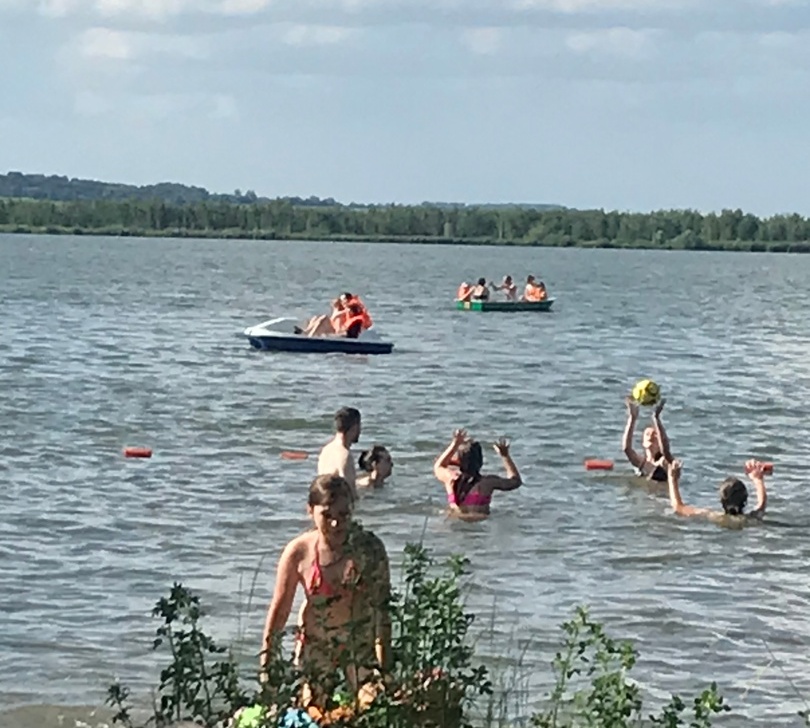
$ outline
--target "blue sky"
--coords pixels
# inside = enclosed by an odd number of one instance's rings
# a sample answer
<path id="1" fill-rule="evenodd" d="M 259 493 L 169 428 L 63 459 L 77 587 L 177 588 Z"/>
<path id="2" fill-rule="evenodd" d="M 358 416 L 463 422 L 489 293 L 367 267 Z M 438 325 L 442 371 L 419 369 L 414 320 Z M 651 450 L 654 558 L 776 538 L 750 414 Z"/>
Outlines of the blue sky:
<path id="1" fill-rule="evenodd" d="M 16 170 L 135 183 L 178 181 L 222 192 L 251 189 L 262 195 L 332 196 L 342 201 L 555 202 L 571 206 L 629 210 L 688 207 L 706 211 L 740 207 L 757 214 L 810 211 L 810 1 L 799 0 L 0 0 L 0 171 Z"/>

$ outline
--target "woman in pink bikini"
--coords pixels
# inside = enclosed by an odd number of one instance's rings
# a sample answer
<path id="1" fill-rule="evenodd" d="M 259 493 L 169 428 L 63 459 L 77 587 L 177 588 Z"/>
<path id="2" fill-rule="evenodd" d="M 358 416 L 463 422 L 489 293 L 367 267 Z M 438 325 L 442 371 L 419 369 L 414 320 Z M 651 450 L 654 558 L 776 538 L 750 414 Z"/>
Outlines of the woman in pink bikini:
<path id="1" fill-rule="evenodd" d="M 331 695 L 338 686 L 339 672 L 345 677 L 361 704 L 370 702 L 378 689 L 381 671 L 387 670 L 390 657 L 391 625 L 386 607 L 390 594 L 390 569 L 386 550 L 380 538 L 352 523 L 354 502 L 352 488 L 345 479 L 334 475 L 319 475 L 309 489 L 308 511 L 315 528 L 295 538 L 286 546 L 279 560 L 274 592 L 267 614 L 263 637 L 263 649 L 260 660 L 263 674 L 280 649 L 280 639 L 292 610 L 295 595 L 299 586 L 303 587 L 306 597 L 299 613 L 295 663 L 304 673 L 307 683 L 302 693 L 303 706 L 325 708 L 326 697 Z"/>
<path id="2" fill-rule="evenodd" d="M 504 491 L 516 490 L 523 483 L 517 468 L 510 455 L 508 441 L 501 439 L 493 445 L 496 451 L 501 457 L 506 471 L 506 477 L 482 474 L 483 454 L 480 443 L 468 438 L 465 430 L 456 430 L 450 444 L 434 463 L 434 475 L 444 485 L 451 513 L 460 517 L 476 519 L 488 516 L 493 492 L 497 490 Z"/>

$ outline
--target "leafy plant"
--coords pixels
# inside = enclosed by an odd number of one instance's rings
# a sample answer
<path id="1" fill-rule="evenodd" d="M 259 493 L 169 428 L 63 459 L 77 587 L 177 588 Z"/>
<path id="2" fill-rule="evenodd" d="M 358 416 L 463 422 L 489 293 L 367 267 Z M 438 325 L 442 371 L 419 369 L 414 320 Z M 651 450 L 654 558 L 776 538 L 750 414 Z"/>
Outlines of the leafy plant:
<path id="1" fill-rule="evenodd" d="M 463 584 L 469 562 L 455 556 L 440 566 L 422 545 L 408 545 L 405 551 L 402 590 L 393 594 L 388 605 L 392 624 L 392 663 L 383 683 L 378 683 L 373 696 L 361 705 L 347 683 L 345 663 L 330 678 L 331 699 L 317 717 L 319 724 L 360 728 L 464 728 L 470 726 L 471 708 L 482 695 L 489 698 L 486 725 L 493 723 L 493 686 L 488 669 L 477 661 L 469 632 L 474 617 L 464 609 Z M 282 650 L 280 637 L 269 647 L 270 659 L 258 682 L 243 684 L 234 657 L 201 629 L 202 610 L 198 596 L 176 582 L 167 597 L 159 599 L 152 614 L 161 620 L 153 646 L 168 653 L 169 663 L 161 670 L 151 722 L 158 728 L 186 720 L 210 728 L 227 725 L 236 712 L 249 706 L 247 724 L 252 728 L 292 727 L 297 719 L 309 720 L 300 703 L 301 688 L 321 678 L 309 672 L 305 675 Z M 534 728 L 624 728 L 643 724 L 666 727 L 710 728 L 713 715 L 729 710 L 714 683 L 691 701 L 674 695 L 658 714 L 643 720 L 642 693 L 629 676 L 639 656 L 630 642 L 610 638 L 603 625 L 591 619 L 587 607 L 578 607 L 571 619 L 561 625 L 565 640 L 551 663 L 556 681 L 545 708 L 529 719 Z M 108 690 L 107 703 L 115 709 L 114 723 L 133 728 L 128 689 L 116 682 Z M 499 725 L 507 725 L 510 717 L 500 704 Z"/>
<path id="2" fill-rule="evenodd" d="M 537 728 L 572 728 L 582 726 L 597 728 L 625 728 L 642 723 L 642 699 L 638 686 L 627 677 L 637 661 L 638 654 L 629 641 L 618 642 L 607 635 L 602 625 L 591 620 L 587 608 L 579 606 L 571 620 L 561 625 L 566 637 L 563 649 L 555 655 L 552 666 L 556 676 L 556 682 L 546 711 L 533 716 L 532 723 Z M 691 728 L 709 728 L 713 714 L 730 710 L 717 691 L 717 684 L 713 684 L 692 702 L 693 721 L 688 724 Z M 685 725 L 683 715 L 687 704 L 678 696 L 674 696 L 658 716 L 649 716 L 650 723 L 670 728 Z"/>

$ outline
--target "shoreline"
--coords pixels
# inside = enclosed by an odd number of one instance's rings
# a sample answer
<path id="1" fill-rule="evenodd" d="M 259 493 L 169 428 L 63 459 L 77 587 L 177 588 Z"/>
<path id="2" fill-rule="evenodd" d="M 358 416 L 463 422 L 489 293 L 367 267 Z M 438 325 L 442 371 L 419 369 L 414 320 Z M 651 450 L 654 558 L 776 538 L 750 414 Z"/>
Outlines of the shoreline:
<path id="1" fill-rule="evenodd" d="M 0 225 L 0 234 L 21 235 L 75 236 L 171 239 L 289 241 L 429 245 L 601 249 L 774 253 L 810 254 L 810 241 L 745 241 L 741 240 L 701 242 L 698 246 L 688 246 L 644 240 L 628 242 L 603 238 L 595 240 L 529 241 L 514 239 L 447 237 L 416 235 L 367 235 L 345 234 L 331 235 L 300 233 L 285 234 L 270 230 L 258 230 L 248 231 L 241 229 L 207 230 L 194 230 L 178 228 L 164 229 L 147 229 L 115 227 L 84 228 L 80 227 L 13 225 Z"/>

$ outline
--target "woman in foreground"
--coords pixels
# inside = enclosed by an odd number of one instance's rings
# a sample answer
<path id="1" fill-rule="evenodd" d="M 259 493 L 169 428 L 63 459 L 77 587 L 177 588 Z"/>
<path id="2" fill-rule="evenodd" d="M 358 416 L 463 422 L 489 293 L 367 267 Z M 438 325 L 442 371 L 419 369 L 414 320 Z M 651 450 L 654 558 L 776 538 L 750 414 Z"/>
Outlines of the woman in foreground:
<path id="1" fill-rule="evenodd" d="M 354 502 L 352 488 L 345 479 L 334 475 L 320 475 L 313 482 L 309 490 L 308 509 L 314 528 L 292 540 L 285 548 L 279 560 L 273 597 L 267 613 L 261 658 L 262 673 L 280 653 L 281 636 L 291 612 L 294 598 L 299 586 L 304 589 L 305 599 L 299 614 L 294 664 L 303 672 L 306 683 L 301 695 L 303 706 L 324 709 L 329 698 L 345 679 L 360 704 L 369 704 L 379 689 L 381 672 L 387 670 L 390 657 L 391 626 L 386 604 L 390 596 L 390 567 L 384 544 L 376 536 L 352 523 Z"/>
<path id="2" fill-rule="evenodd" d="M 501 456 L 507 476 L 489 475 L 480 473 L 483 463 L 483 453 L 480 443 L 468 438 L 465 430 L 455 430 L 452 441 L 435 462 L 434 473 L 437 479 L 444 485 L 451 514 L 472 519 L 488 517 L 491 501 L 494 490 L 509 491 L 517 489 L 523 482 L 509 451 L 509 443 L 504 438 L 494 444 L 495 451 Z"/>
<path id="3" fill-rule="evenodd" d="M 734 477 L 728 477 L 720 484 L 719 495 L 722 511 L 696 507 L 684 504 L 679 489 L 682 461 L 676 460 L 669 465 L 668 480 L 670 503 L 675 514 L 686 517 L 702 517 L 727 526 L 744 526 L 750 521 L 760 521 L 764 515 L 767 504 L 767 491 L 764 480 L 765 464 L 756 460 L 750 460 L 745 463 L 745 471 L 756 489 L 757 503 L 755 509 L 745 513 L 749 492 L 743 482 Z"/>

